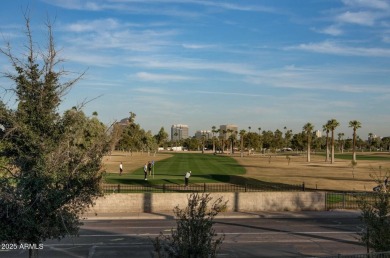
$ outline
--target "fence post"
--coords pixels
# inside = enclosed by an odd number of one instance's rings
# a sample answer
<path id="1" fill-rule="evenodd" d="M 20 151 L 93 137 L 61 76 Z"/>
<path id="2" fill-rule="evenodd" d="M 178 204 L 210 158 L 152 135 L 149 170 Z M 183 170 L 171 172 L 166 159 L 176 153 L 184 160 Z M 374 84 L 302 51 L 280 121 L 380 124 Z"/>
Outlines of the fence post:
<path id="1" fill-rule="evenodd" d="M 167 192 L 166 191 L 166 187 L 164 183 L 163 185 L 163 193 Z"/>
<path id="2" fill-rule="evenodd" d="M 247 192 L 247 183 L 245 183 L 245 192 Z"/>
<path id="3" fill-rule="evenodd" d="M 328 205 L 329 207 L 328 202 L 329 195 L 326 191 L 325 193 L 325 210 L 328 211 Z"/>
<path id="4" fill-rule="evenodd" d="M 204 187 L 203 192 L 206 192 L 206 183 L 204 183 Z"/>
<path id="5" fill-rule="evenodd" d="M 346 193 L 343 193 L 343 209 L 345 209 L 346 203 Z"/>
<path id="6" fill-rule="evenodd" d="M 305 183 L 303 181 L 302 187 L 302 191 L 305 191 Z"/>
<path id="7" fill-rule="evenodd" d="M 118 184 L 117 188 L 117 192 L 120 193 L 120 184 Z"/>

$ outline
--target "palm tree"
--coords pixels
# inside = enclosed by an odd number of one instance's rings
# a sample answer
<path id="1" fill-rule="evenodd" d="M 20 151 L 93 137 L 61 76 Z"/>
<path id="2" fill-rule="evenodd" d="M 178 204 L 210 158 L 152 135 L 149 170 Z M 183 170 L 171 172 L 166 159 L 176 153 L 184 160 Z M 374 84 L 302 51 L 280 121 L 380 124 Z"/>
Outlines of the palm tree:
<path id="1" fill-rule="evenodd" d="M 259 133 L 258 135 L 260 143 L 259 148 L 260 153 L 262 151 L 262 147 L 261 132 L 261 127 L 258 127 Z"/>
<path id="2" fill-rule="evenodd" d="M 329 128 L 331 131 L 331 162 L 333 165 L 334 161 L 334 132 L 335 128 L 339 126 L 339 122 L 335 119 L 332 119 L 328 121 Z"/>
<path id="3" fill-rule="evenodd" d="M 215 140 L 216 126 L 212 126 L 212 130 L 213 140 L 213 153 L 215 153 Z"/>
<path id="4" fill-rule="evenodd" d="M 368 141 L 368 145 L 371 153 L 372 150 L 373 140 L 373 138 L 374 134 L 370 132 L 368 135 L 369 139 Z"/>
<path id="5" fill-rule="evenodd" d="M 328 162 L 329 158 L 329 134 L 330 130 L 328 122 L 327 124 L 323 125 L 323 131 L 327 132 L 326 133 L 326 155 L 325 162 Z"/>
<path id="6" fill-rule="evenodd" d="M 222 130 L 222 138 L 221 136 L 222 142 L 222 153 L 224 153 L 225 145 L 225 140 L 228 138 L 226 136 L 227 130 Z"/>
<path id="7" fill-rule="evenodd" d="M 357 129 L 361 128 L 361 123 L 359 121 L 355 120 L 349 122 L 349 127 L 352 127 L 353 129 L 353 158 L 352 162 L 355 163 L 356 163 L 356 133 Z"/>
<path id="8" fill-rule="evenodd" d="M 310 153 L 311 149 L 310 151 L 311 144 L 312 131 L 314 128 L 314 127 L 311 123 L 307 123 L 303 126 L 303 130 L 306 132 L 307 136 L 307 162 L 310 162 Z"/>
<path id="9" fill-rule="evenodd" d="M 231 137 L 233 132 L 235 132 L 231 129 L 227 129 L 228 137 L 226 140 L 227 142 L 229 139 L 230 147 L 229 145 L 230 149 L 230 154 L 233 154 L 233 138 Z"/>
<path id="10" fill-rule="evenodd" d="M 243 144 L 244 146 L 243 142 L 244 144 L 244 136 L 246 133 L 246 131 L 244 130 L 240 130 L 240 141 L 241 145 L 240 149 L 241 153 L 241 157 L 243 157 L 243 152 L 244 148 Z"/>
<path id="11" fill-rule="evenodd" d="M 248 155 L 250 155 L 251 149 L 250 137 L 248 137 L 248 141 L 249 139 L 248 144 Z M 251 130 L 251 126 L 249 126 L 248 129 L 248 134 L 250 134 Z"/>
<path id="12" fill-rule="evenodd" d="M 176 146 L 175 151 L 177 151 L 177 144 L 178 146 L 177 142 L 178 144 L 178 139 L 177 138 L 178 134 L 176 131 L 174 134 L 176 141 Z"/>
<path id="13" fill-rule="evenodd" d="M 341 153 L 343 153 L 344 143 L 343 136 L 344 138 L 344 133 L 338 133 L 338 141 L 340 145 L 340 149 Z"/>

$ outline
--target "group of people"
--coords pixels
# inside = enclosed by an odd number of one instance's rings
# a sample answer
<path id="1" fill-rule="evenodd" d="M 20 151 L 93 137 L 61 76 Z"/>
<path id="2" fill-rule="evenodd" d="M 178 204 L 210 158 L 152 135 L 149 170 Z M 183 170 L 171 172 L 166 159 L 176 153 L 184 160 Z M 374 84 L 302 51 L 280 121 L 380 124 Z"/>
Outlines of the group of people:
<path id="1" fill-rule="evenodd" d="M 144 180 L 148 181 L 147 180 L 147 179 L 148 173 L 150 177 L 152 175 L 152 171 L 154 164 L 154 162 L 152 161 L 148 161 L 144 166 Z M 191 175 L 191 171 L 187 171 L 185 174 L 184 179 L 185 183 L 185 187 L 188 187 L 189 179 Z M 119 169 L 119 174 L 122 175 L 123 171 L 123 164 L 124 163 L 120 162 Z"/>

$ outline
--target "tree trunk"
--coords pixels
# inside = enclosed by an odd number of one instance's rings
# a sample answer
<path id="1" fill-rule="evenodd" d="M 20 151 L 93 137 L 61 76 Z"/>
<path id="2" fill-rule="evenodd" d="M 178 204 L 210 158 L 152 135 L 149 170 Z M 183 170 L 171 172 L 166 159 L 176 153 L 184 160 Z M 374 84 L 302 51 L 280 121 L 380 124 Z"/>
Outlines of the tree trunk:
<path id="1" fill-rule="evenodd" d="M 38 249 L 32 248 L 30 248 L 29 251 L 29 258 L 38 258 Z M 32 243 L 31 246 L 33 246 Z M 37 246 L 38 248 L 38 245 Z"/>
<path id="2" fill-rule="evenodd" d="M 328 134 L 328 133 L 327 131 L 326 138 L 326 153 L 325 162 L 328 162 L 329 158 L 329 142 L 328 137 L 329 139 Z"/>
<path id="3" fill-rule="evenodd" d="M 334 130 L 332 130 L 331 135 L 331 164 L 335 163 L 334 162 L 334 150 L 335 152 L 334 147 Z"/>
<path id="4" fill-rule="evenodd" d="M 243 139 L 241 139 L 241 157 L 245 156 L 243 154 Z"/>

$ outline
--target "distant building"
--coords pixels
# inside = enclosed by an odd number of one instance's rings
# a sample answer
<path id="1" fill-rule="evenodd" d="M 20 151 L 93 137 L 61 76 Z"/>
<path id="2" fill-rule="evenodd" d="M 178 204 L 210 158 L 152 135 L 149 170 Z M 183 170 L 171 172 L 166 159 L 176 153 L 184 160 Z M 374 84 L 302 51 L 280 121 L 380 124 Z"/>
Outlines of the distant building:
<path id="1" fill-rule="evenodd" d="M 197 130 L 195 134 L 195 138 L 200 139 L 202 139 L 204 136 L 206 140 L 211 139 L 212 139 L 212 132 L 208 130 Z"/>
<path id="2" fill-rule="evenodd" d="M 315 134 L 317 138 L 321 138 L 322 136 L 322 132 L 320 130 L 316 130 Z"/>
<path id="3" fill-rule="evenodd" d="M 229 124 L 231 125 L 220 125 L 220 129 L 219 136 L 225 139 L 225 140 L 229 138 L 232 134 L 238 134 L 238 127 L 235 125 Z"/>
<path id="4" fill-rule="evenodd" d="M 171 128 L 171 139 L 172 141 L 176 141 L 189 138 L 189 129 L 188 125 L 178 124 L 176 125 L 172 125 Z"/>

